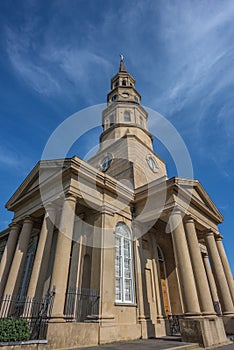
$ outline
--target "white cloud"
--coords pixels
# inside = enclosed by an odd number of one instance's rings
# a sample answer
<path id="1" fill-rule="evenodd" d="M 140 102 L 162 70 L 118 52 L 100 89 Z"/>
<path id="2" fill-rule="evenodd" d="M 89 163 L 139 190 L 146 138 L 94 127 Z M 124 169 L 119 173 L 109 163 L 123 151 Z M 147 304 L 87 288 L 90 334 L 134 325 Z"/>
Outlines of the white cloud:
<path id="1" fill-rule="evenodd" d="M 0 166 L 3 172 L 4 167 L 5 168 L 11 168 L 15 170 L 17 170 L 17 174 L 21 174 L 22 176 L 26 175 L 28 170 L 32 167 L 32 161 L 24 155 L 20 153 L 12 147 L 8 146 L 6 141 L 5 140 L 4 145 L 5 146 L 0 146 Z"/>
<path id="2" fill-rule="evenodd" d="M 25 23 L 24 30 L 16 31 L 8 27 L 6 31 L 7 52 L 10 60 L 15 70 L 22 80 L 38 93 L 49 96 L 51 95 L 70 94 L 72 88 L 74 94 L 74 87 L 78 87 L 80 96 L 88 96 L 88 91 L 91 91 L 93 75 L 108 71 L 112 65 L 105 58 L 93 52 L 87 47 L 84 49 L 75 47 L 63 46 L 57 46 L 54 42 L 53 37 L 47 38 L 46 43 L 36 45 L 36 31 L 35 24 L 31 26 L 31 20 Z"/>

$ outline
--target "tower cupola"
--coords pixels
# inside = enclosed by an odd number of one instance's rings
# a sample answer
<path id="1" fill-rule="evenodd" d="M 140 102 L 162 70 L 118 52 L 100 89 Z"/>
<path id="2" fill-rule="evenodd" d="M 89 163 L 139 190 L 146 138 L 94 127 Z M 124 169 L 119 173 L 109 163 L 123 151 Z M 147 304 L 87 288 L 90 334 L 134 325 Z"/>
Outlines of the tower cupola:
<path id="1" fill-rule="evenodd" d="M 123 55 L 120 55 L 121 59 L 120 60 L 120 64 L 118 73 L 111 79 L 111 90 L 107 96 L 107 101 L 108 105 L 114 102 L 128 102 L 140 104 L 141 97 L 139 93 L 135 90 L 135 80 L 127 71 L 125 66 L 124 59 Z"/>

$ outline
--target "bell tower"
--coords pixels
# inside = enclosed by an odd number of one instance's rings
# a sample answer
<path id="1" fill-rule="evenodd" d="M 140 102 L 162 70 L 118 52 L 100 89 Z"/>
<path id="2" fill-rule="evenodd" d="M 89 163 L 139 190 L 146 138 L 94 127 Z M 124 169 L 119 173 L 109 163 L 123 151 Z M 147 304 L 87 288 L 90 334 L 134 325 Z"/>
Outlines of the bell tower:
<path id="1" fill-rule="evenodd" d="M 127 131 L 132 133 L 139 137 L 146 145 L 152 149 L 152 137 L 148 131 L 147 124 L 148 115 L 144 108 L 140 104 L 141 96 L 135 88 L 135 79 L 127 72 L 124 61 L 123 55 L 121 55 L 119 70 L 117 74 L 111 79 L 111 90 L 107 96 L 107 108 L 103 111 L 102 118 L 103 132 L 100 137 L 101 148 L 105 147 L 103 144 L 104 141 L 114 141 L 123 136 Z"/>
<path id="2" fill-rule="evenodd" d="M 103 110 L 102 119 L 103 132 L 100 136 L 100 148 L 96 155 L 88 161 L 91 165 L 119 180 L 126 180 L 131 182 L 133 189 L 159 178 L 166 176 L 166 170 L 165 163 L 154 152 L 152 143 L 153 138 L 148 129 L 147 123 L 148 119 L 148 113 L 141 105 L 141 96 L 135 88 L 135 79 L 127 71 L 124 61 L 123 55 L 121 55 L 120 64 L 118 72 L 111 80 L 111 89 L 107 96 L 107 107 Z"/>

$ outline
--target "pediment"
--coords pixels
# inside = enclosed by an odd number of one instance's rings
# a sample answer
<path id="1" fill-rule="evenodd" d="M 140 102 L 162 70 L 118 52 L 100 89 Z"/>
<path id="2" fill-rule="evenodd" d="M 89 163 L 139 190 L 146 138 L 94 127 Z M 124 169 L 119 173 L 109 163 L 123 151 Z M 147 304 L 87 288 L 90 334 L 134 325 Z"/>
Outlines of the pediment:
<path id="1" fill-rule="evenodd" d="M 61 166 L 63 166 L 65 160 L 50 160 L 48 161 L 42 161 L 38 162 L 21 184 L 12 196 L 5 205 L 7 209 L 11 209 L 9 208 L 20 199 L 22 198 L 31 192 L 36 191 L 39 187 L 39 182 L 41 183 L 42 181 L 47 179 L 58 171 L 61 170 Z"/>
<path id="2" fill-rule="evenodd" d="M 223 217 L 222 215 L 210 197 L 201 184 L 198 180 L 186 179 L 178 178 L 174 178 L 169 180 L 173 180 L 173 182 L 179 186 L 187 195 L 191 197 L 190 200 L 192 205 L 199 207 L 202 211 L 202 209 L 208 211 L 213 215 L 221 222 L 223 221 Z"/>

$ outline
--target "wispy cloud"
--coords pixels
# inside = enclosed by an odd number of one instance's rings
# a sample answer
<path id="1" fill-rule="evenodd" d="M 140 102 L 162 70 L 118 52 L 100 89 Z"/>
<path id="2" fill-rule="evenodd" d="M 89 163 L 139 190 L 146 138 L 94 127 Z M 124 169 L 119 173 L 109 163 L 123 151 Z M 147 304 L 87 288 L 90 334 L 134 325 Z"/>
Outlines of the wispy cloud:
<path id="1" fill-rule="evenodd" d="M 5 168 L 10 168 L 16 170 L 22 174 L 20 175 L 25 175 L 28 170 L 27 168 L 31 166 L 29 159 L 17 151 L 12 148 L 7 146 L 6 141 L 4 145 L 5 146 L 0 146 L 0 166 L 3 172 L 4 167 Z"/>
<path id="2" fill-rule="evenodd" d="M 62 45 L 55 42 L 54 37 L 55 33 L 49 33 L 45 40 L 37 43 L 37 33 L 41 23 L 36 21 L 32 23 L 31 17 L 28 18 L 20 29 L 8 27 L 5 28 L 6 42 L 6 50 L 15 72 L 32 88 L 40 94 L 48 96 L 54 96 L 74 94 L 75 88 L 79 88 L 78 92 L 80 96 L 86 96 L 89 100 L 88 91 L 92 96 L 92 85 L 94 76 L 100 80 L 103 73 L 107 75 L 107 73 L 112 66 L 107 59 L 98 54 L 93 52 L 91 47 L 80 48 L 76 46 L 72 47 L 69 43 L 65 43 Z"/>
<path id="3" fill-rule="evenodd" d="M 197 3 L 188 1 L 183 3 L 183 7 L 179 2 L 171 3 L 167 3 L 162 14 L 161 36 L 165 39 L 167 53 L 170 57 L 168 71 L 169 75 L 166 79 L 170 79 L 167 89 L 159 98 L 158 102 L 163 110 L 170 115 L 180 111 L 187 105 L 201 98 L 201 92 L 204 92 L 204 99 L 211 97 L 225 86 L 226 79 L 230 79 L 230 72 L 225 74 L 222 67 L 227 67 L 231 68 L 234 54 L 233 38 L 234 32 L 234 28 L 230 25 L 230 21 L 234 19 L 234 4 L 231 2 L 225 2 L 226 6 L 218 6 L 216 2 L 208 3 L 201 2 Z M 219 81 L 219 85 L 213 85 L 213 81 Z M 234 77 L 231 76 L 232 83 L 234 81 Z"/>

